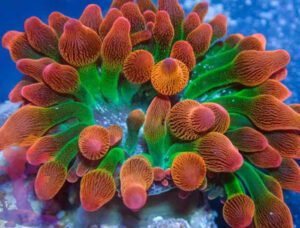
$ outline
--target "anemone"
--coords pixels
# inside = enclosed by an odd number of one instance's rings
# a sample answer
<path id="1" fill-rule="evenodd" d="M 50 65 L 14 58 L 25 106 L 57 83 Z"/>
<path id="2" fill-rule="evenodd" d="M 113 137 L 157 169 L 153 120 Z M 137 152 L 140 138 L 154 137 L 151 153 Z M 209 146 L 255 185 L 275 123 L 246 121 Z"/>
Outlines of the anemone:
<path id="1" fill-rule="evenodd" d="M 35 16 L 24 21 L 25 32 L 9 31 L 3 37 L 2 44 L 9 52 L 18 69 L 24 76 L 9 95 L 10 101 L 20 103 L 19 109 L 9 117 L 0 129 L 0 149 L 6 149 L 12 146 L 25 147 L 27 163 L 39 167 L 34 186 L 37 197 L 42 200 L 51 199 L 57 195 L 62 187 L 80 181 L 80 198 L 83 208 L 88 211 L 95 211 L 111 201 L 117 190 L 126 207 L 134 211 L 141 210 L 146 204 L 153 186 L 160 185 L 167 191 L 174 187 L 184 192 L 199 191 L 203 192 L 221 186 L 227 197 L 223 209 L 224 220 L 232 227 L 247 227 L 253 223 L 257 227 L 293 227 L 292 216 L 283 199 L 282 188 L 300 192 L 300 170 L 295 160 L 300 158 L 300 104 L 288 105 L 283 102 L 292 94 L 281 82 L 287 75 L 286 67 L 290 60 L 289 54 L 283 50 L 266 50 L 266 38 L 261 34 L 246 36 L 239 34 L 227 34 L 227 18 L 221 13 L 206 23 L 205 16 L 208 10 L 208 3 L 198 3 L 186 17 L 177 0 L 158 0 L 158 7 L 150 0 L 114 0 L 105 16 L 100 7 L 94 4 L 88 5 L 78 20 L 56 12 L 50 14 L 47 25 Z M 115 113 L 119 113 L 119 122 L 114 122 Z"/>

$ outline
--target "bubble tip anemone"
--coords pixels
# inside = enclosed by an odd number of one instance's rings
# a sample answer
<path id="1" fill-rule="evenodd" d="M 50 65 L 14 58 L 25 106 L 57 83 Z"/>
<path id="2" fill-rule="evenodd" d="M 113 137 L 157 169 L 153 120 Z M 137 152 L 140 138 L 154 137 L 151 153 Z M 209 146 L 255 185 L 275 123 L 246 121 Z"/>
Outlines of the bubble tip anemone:
<path id="1" fill-rule="evenodd" d="M 227 197 L 223 210 L 225 221 L 233 227 L 245 227 L 253 222 L 259 226 L 292 226 L 292 217 L 282 198 L 282 188 L 300 192 L 299 167 L 294 160 L 300 157 L 300 114 L 299 104 L 285 105 L 284 101 L 292 94 L 281 82 L 287 75 L 287 65 L 291 58 L 285 50 L 266 51 L 266 38 L 259 33 L 245 37 L 240 34 L 229 35 L 224 40 L 220 40 L 227 32 L 227 18 L 221 13 L 207 23 L 203 22 L 208 10 L 208 2 L 198 3 L 187 17 L 177 0 L 159 0 L 157 8 L 151 1 L 114 0 L 106 15 L 102 15 L 101 8 L 94 4 L 88 5 L 78 20 L 56 12 L 49 15 L 48 26 L 35 16 L 25 20 L 25 32 L 9 31 L 2 37 L 2 46 L 8 50 L 18 69 L 24 76 L 9 95 L 10 101 L 22 103 L 19 110 L 12 114 L 0 129 L 0 149 L 16 146 L 28 148 L 26 159 L 31 165 L 40 166 L 34 186 L 37 197 L 42 200 L 49 200 L 59 193 L 66 180 L 68 185 L 80 179 L 80 198 L 83 208 L 88 211 L 96 211 L 111 200 L 119 187 L 124 205 L 133 211 L 141 210 L 147 202 L 148 192 L 154 181 L 164 189 L 175 187 L 185 192 L 196 191 L 208 191 L 208 199 L 217 197 L 220 188 L 224 187 Z M 273 210 L 277 213 L 272 217 L 269 212 Z M 118 125 L 112 123 L 118 116 Z M 120 186 L 115 182 L 119 176 Z"/>

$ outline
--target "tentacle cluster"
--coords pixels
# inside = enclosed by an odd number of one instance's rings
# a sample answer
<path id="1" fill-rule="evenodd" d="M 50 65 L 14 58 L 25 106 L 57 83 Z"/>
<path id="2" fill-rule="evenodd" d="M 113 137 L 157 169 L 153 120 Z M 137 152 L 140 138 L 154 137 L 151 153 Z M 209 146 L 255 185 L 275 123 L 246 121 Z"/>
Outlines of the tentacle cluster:
<path id="1" fill-rule="evenodd" d="M 289 105 L 282 103 L 292 94 L 281 82 L 287 75 L 286 67 L 290 59 L 289 54 L 283 50 L 265 50 L 266 41 L 262 33 L 245 37 L 241 34 L 232 34 L 222 39 L 227 33 L 227 17 L 220 14 L 207 23 L 204 18 L 208 10 L 208 3 L 198 3 L 188 15 L 184 16 L 184 12 L 177 0 L 159 0 L 157 8 L 151 0 L 137 1 L 114 0 L 109 11 L 103 16 L 100 7 L 94 4 L 88 5 L 78 20 L 57 12 L 51 13 L 47 24 L 34 16 L 25 21 L 24 32 L 10 31 L 3 36 L 2 44 L 9 52 L 18 69 L 24 76 L 9 95 L 10 101 L 21 103 L 20 108 L 0 127 L 0 149 L 16 146 L 27 148 L 27 162 L 40 167 L 35 180 L 35 191 L 38 198 L 44 201 L 53 198 L 66 182 L 73 183 L 80 179 L 80 197 L 84 210 L 95 211 L 110 201 L 119 187 L 115 179 L 120 179 L 120 194 L 125 205 L 135 212 L 145 205 L 152 185 L 169 186 L 170 182 L 183 192 L 208 191 L 215 186 L 224 187 L 227 197 L 223 210 L 224 219 L 231 227 L 246 227 L 253 223 L 258 227 L 293 227 L 291 214 L 282 197 L 282 188 L 300 192 L 300 170 L 294 159 L 300 159 L 300 104 Z M 125 107 L 129 110 L 126 129 L 116 125 L 108 125 L 103 118 L 98 119 L 97 110 L 102 105 Z"/>

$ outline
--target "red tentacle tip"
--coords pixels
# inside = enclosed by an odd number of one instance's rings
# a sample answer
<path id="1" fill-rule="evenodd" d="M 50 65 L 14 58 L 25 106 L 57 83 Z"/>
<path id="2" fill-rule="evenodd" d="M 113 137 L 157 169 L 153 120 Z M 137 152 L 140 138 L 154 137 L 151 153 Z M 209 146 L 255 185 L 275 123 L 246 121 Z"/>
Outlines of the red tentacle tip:
<path id="1" fill-rule="evenodd" d="M 90 28 L 83 25 L 80 21 L 73 19 L 69 19 L 64 26 L 64 31 L 60 38 L 59 43 L 59 49 L 60 53 L 65 60 L 70 64 L 74 66 L 79 67 L 93 63 L 98 59 L 100 55 L 101 45 L 102 43 L 100 38 L 96 32 Z"/>
<path id="2" fill-rule="evenodd" d="M 97 170 L 97 169 L 90 172 L 83 176 L 81 180 L 80 187 L 80 198 L 83 208 L 87 211 L 95 211 L 102 207 L 105 204 L 111 200 L 115 194 L 116 186 L 113 178 L 111 174 L 104 170 Z"/>
<path id="3" fill-rule="evenodd" d="M 79 142 L 78 141 L 80 151 L 85 158 L 92 160 L 98 160 L 105 156 L 105 155 L 108 151 L 110 147 L 110 136 L 108 130 L 103 127 L 94 125 L 95 126 L 91 126 L 87 127 L 80 133 Z"/>
<path id="4" fill-rule="evenodd" d="M 42 53 L 52 58 L 58 58 L 58 40 L 56 32 L 49 26 L 43 23 L 39 18 L 35 17 L 29 17 L 25 22 L 24 26 L 27 37 L 30 44 L 33 48 Z"/>
<path id="5" fill-rule="evenodd" d="M 160 94 L 169 96 L 174 95 L 180 92 L 184 89 L 188 82 L 189 78 L 189 71 L 187 66 L 182 62 L 176 59 L 170 58 L 168 58 L 158 63 L 153 67 L 151 75 L 151 82 L 155 90 L 157 90 Z"/>
<path id="6" fill-rule="evenodd" d="M 122 194 L 123 198 L 123 201 L 126 207 L 130 208 L 133 211 L 137 211 L 141 209 L 146 203 L 147 199 L 147 193 L 144 187 L 143 187 L 139 185 L 130 185 L 130 187 L 128 187 L 124 190 Z"/>
<path id="7" fill-rule="evenodd" d="M 255 211 L 255 207 L 254 203 L 250 197 L 244 194 L 236 194 L 228 199 L 225 203 L 223 209 L 223 215 L 226 222 L 226 223 L 232 227 L 240 227 L 238 228 L 248 227 L 252 222 L 254 215 Z"/>
<path id="8" fill-rule="evenodd" d="M 63 185 L 66 179 L 67 173 L 67 169 L 60 163 L 55 161 L 51 161 L 42 165 L 38 172 L 37 176 L 35 180 L 34 188 L 38 198 L 42 200 L 47 200 L 51 199 L 56 195 Z"/>
<path id="9" fill-rule="evenodd" d="M 102 21 L 102 13 L 101 9 L 98 5 L 94 4 L 89 4 L 84 10 L 79 20 L 86 26 L 89 27 L 95 31 L 98 32 L 99 27 Z"/>
<path id="10" fill-rule="evenodd" d="M 63 65 L 56 63 L 52 63 L 47 66 L 43 71 L 43 81 L 50 87 L 55 91 L 59 93 L 72 94 L 74 94 L 79 88 L 80 82 L 78 73 L 76 69 L 68 65 Z"/>

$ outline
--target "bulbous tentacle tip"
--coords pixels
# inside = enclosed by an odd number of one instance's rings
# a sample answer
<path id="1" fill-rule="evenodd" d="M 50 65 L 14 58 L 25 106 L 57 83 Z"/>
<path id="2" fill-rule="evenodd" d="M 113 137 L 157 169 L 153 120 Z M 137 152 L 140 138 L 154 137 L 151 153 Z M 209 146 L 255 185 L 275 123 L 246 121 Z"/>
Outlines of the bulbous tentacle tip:
<path id="1" fill-rule="evenodd" d="M 223 209 L 223 216 L 227 224 L 232 227 L 240 228 L 244 228 L 249 226 L 252 222 L 254 216 L 255 210 L 255 206 L 253 200 L 248 196 L 244 194 L 238 194 L 231 196 L 225 203 Z"/>
<path id="2" fill-rule="evenodd" d="M 151 82 L 154 89 L 158 91 L 160 94 L 168 96 L 174 95 L 179 93 L 184 89 L 188 82 L 189 78 L 189 71 L 187 66 L 182 62 L 176 59 L 171 58 L 167 58 L 154 65 L 151 75 Z"/>
<path id="3" fill-rule="evenodd" d="M 178 32 L 180 32 L 180 31 L 184 17 L 184 12 L 181 6 L 178 1 L 179 0 L 159 0 L 158 3 L 158 9 L 161 10 L 165 10 L 169 15 L 173 26 L 175 31 L 175 37 L 178 38 Z"/>
<path id="4" fill-rule="evenodd" d="M 123 198 L 123 201 L 126 206 L 132 210 L 136 211 L 140 209 L 145 205 L 147 198 L 147 192 L 148 188 L 152 185 L 154 179 L 153 170 L 149 161 L 143 156 L 138 155 L 128 159 L 123 165 L 121 169 L 120 175 L 121 189 L 121 194 Z"/>
<path id="5" fill-rule="evenodd" d="M 226 135 L 231 141 L 240 151 L 247 152 L 254 152 L 261 151 L 267 148 L 268 144 L 268 140 L 263 134 L 256 130 L 252 128 L 248 127 L 243 127 L 229 131 L 226 132 Z"/>
<path id="6" fill-rule="evenodd" d="M 213 111 L 209 108 L 201 104 L 196 101 L 187 99 L 183 101 L 179 102 L 173 106 L 168 116 L 168 125 L 171 133 L 177 138 L 184 140 L 194 140 L 200 137 L 205 132 L 211 129 L 215 125 L 216 117 Z"/>
<path id="7" fill-rule="evenodd" d="M 219 14 L 213 18 L 209 23 L 212 27 L 213 31 L 213 36 L 216 38 L 220 38 L 224 36 L 227 32 L 227 17 L 223 14 Z"/>
<path id="8" fill-rule="evenodd" d="M 262 168 L 274 168 L 279 167 L 282 161 L 282 158 L 279 152 L 275 149 L 269 145 L 264 149 L 264 150 L 253 153 L 247 154 L 246 157 L 256 166 Z"/>
<path id="9" fill-rule="evenodd" d="M 208 50 L 210 46 L 212 38 L 213 32 L 212 26 L 209 24 L 201 24 L 191 32 L 189 34 L 186 39 L 191 45 L 197 58 L 203 56 Z"/>
<path id="10" fill-rule="evenodd" d="M 171 103 L 169 98 L 165 96 L 157 96 L 155 97 L 154 97 L 147 110 L 146 115 L 143 131 L 145 139 L 149 142 L 157 142 L 161 140 L 164 136 L 166 132 L 165 126 L 166 122 L 167 115 L 169 112 L 171 108 Z"/>
<path id="11" fill-rule="evenodd" d="M 32 27 L 39 26 L 43 23 L 38 17 L 34 16 L 27 18 L 24 24 L 25 29 L 27 27 L 34 26 Z"/>
<path id="12" fill-rule="evenodd" d="M 172 178 L 176 186 L 180 189 L 184 191 L 193 191 L 199 188 L 201 185 L 206 175 L 206 167 L 205 163 L 203 159 L 200 155 L 190 152 L 184 152 L 177 155 L 173 161 L 171 168 L 171 172 Z"/>
<path id="13" fill-rule="evenodd" d="M 290 158 L 283 158 L 282 162 L 278 168 L 270 170 L 270 174 L 276 179 L 277 179 L 280 184 L 282 188 L 291 190 L 300 193 L 300 169 L 296 161 Z"/>
<path id="14" fill-rule="evenodd" d="M 9 31 L 5 33 L 2 38 L 2 46 L 7 49 L 9 49 L 10 45 L 12 40 L 16 38 L 16 36 L 23 34 L 21 33 L 23 32 L 15 31 Z"/>
<path id="15" fill-rule="evenodd" d="M 105 65 L 108 66 L 113 69 L 122 67 L 123 64 L 126 58 L 131 51 L 132 47 L 132 45 L 130 37 L 130 22 L 124 17 L 118 17 L 113 24 L 111 29 L 105 37 L 102 44 L 101 53 L 102 58 Z"/>
<path id="16" fill-rule="evenodd" d="M 253 98 L 253 105 L 251 105 L 249 116 L 255 125 L 259 128 L 266 131 L 283 130 L 300 130 L 300 118 L 299 114 L 289 107 L 273 96 L 267 95 L 261 95 Z M 276 115 L 271 115 L 271 113 L 275 113 L 276 111 Z"/>
<path id="17" fill-rule="evenodd" d="M 131 111 L 128 116 L 126 121 L 127 125 L 129 131 L 133 131 L 137 132 L 141 128 L 145 121 L 145 113 L 140 109 L 136 109 L 132 111 Z"/>
<path id="18" fill-rule="evenodd" d="M 37 141 L 27 150 L 26 157 L 27 161 L 29 164 L 37 166 L 53 159 L 55 155 L 61 148 L 55 140 L 54 137 L 50 136 L 46 136 L 41 138 Z"/>
<path id="19" fill-rule="evenodd" d="M 143 12 L 143 15 L 145 19 L 146 23 L 153 22 L 151 23 L 155 23 L 156 19 L 156 15 L 153 11 L 149 10 L 147 10 Z"/>
<path id="20" fill-rule="evenodd" d="M 154 60 L 153 56 L 150 52 L 143 50 L 136 50 L 138 51 L 131 52 L 124 61 L 123 68 L 124 75 L 129 82 L 136 84 L 142 84 L 150 80 L 152 69 L 154 65 Z"/>
<path id="21" fill-rule="evenodd" d="M 10 101 L 14 103 L 23 102 L 24 102 L 24 98 L 22 96 L 21 92 L 24 87 L 28 85 L 30 85 L 34 82 L 32 80 L 25 78 L 27 79 L 22 79 L 21 81 L 17 83 L 15 87 L 10 91 L 9 96 L 8 96 Z"/>
<path id="22" fill-rule="evenodd" d="M 260 42 L 264 51 L 265 47 L 266 49 L 266 42 L 267 44 L 266 38 L 263 34 L 259 33 L 255 33 L 257 34 L 254 34 L 251 36 L 257 38 Z"/>
<path id="23" fill-rule="evenodd" d="M 49 15 L 48 19 L 48 23 L 51 28 L 54 29 L 58 37 L 60 37 L 64 30 L 64 25 L 70 18 L 66 16 L 59 12 L 53 12 Z"/>
<path id="24" fill-rule="evenodd" d="M 29 43 L 27 35 L 23 32 L 13 31 L 9 31 L 3 36 L 2 41 L 2 46 L 10 51 L 10 55 L 13 61 L 16 61 L 20 59 L 26 58 L 30 58 L 34 59 L 41 58 L 41 55 L 36 52 Z"/>
<path id="25" fill-rule="evenodd" d="M 291 92 L 286 86 L 278 81 L 273 79 L 270 79 L 268 80 L 259 86 L 258 87 L 259 92 L 262 94 L 272 95 L 278 99 L 283 101 L 290 97 L 292 93 Z"/>
<path id="26" fill-rule="evenodd" d="M 155 23 L 151 21 L 147 22 L 147 26 L 146 24 L 147 30 L 151 33 L 151 37 L 152 36 Z"/>
<path id="27" fill-rule="evenodd" d="M 49 26 L 45 24 L 38 18 L 33 16 L 27 19 L 24 24 L 25 31 L 29 42 L 32 47 L 43 54 L 55 59 L 57 59 L 59 55 L 58 50 L 58 38 L 56 32 Z"/>
<path id="28" fill-rule="evenodd" d="M 139 175 L 144 180 L 146 185 L 145 185 L 147 189 L 152 185 L 153 181 L 153 172 L 150 161 L 145 157 L 141 155 L 136 155 L 126 160 L 121 169 L 120 176 L 121 177 L 125 179 L 126 179 L 127 176 L 134 175 Z"/>
<path id="29" fill-rule="evenodd" d="M 115 182 L 111 174 L 104 170 L 100 169 L 95 170 L 91 171 L 84 175 L 81 180 L 80 187 L 80 198 L 82 206 L 86 211 L 96 211 L 108 202 L 113 198 L 115 194 L 116 188 Z"/>
<path id="30" fill-rule="evenodd" d="M 280 224 L 281 227 L 292 228 L 293 226 L 293 221 L 292 216 L 290 210 L 285 203 L 276 197 L 272 194 L 268 193 L 267 195 L 264 195 L 257 200 L 255 202 L 256 209 L 255 211 L 254 222 L 257 227 L 263 227 L 270 228 L 278 226 Z"/>
<path id="31" fill-rule="evenodd" d="M 38 106 L 44 107 L 48 107 L 57 104 L 67 99 L 62 95 L 58 94 L 42 82 L 38 83 L 36 83 L 29 85 L 24 86 L 21 91 L 21 94 L 23 98 L 24 98 L 31 103 Z"/>
<path id="32" fill-rule="evenodd" d="M 108 130 L 103 127 L 94 125 L 93 126 L 89 126 L 84 129 L 80 134 L 78 145 L 81 153 L 84 157 L 90 160 L 98 160 L 105 156 L 105 155 L 108 151 L 110 147 L 110 136 Z"/>
<path id="33" fill-rule="evenodd" d="M 56 161 L 51 161 L 41 166 L 36 177 L 34 185 L 35 190 L 37 197 L 41 200 L 48 200 L 53 198 L 59 191 L 63 185 L 66 179 L 67 174 L 67 170 L 65 166 L 62 164 Z"/>
<path id="34" fill-rule="evenodd" d="M 197 132 L 204 132 L 210 129 L 215 123 L 215 117 L 216 119 L 214 112 L 210 109 L 204 106 L 200 105 L 191 112 L 191 121 L 192 129 Z"/>
<path id="35" fill-rule="evenodd" d="M 69 19 L 64 26 L 64 31 L 59 40 L 59 50 L 62 57 L 70 64 L 77 67 L 80 67 L 94 63 L 100 56 L 102 42 L 100 38 L 96 32 L 90 28 L 83 25 L 80 21 L 73 19 Z"/>
<path id="36" fill-rule="evenodd" d="M 271 77 L 271 75 L 283 68 L 288 64 L 290 60 L 290 56 L 288 52 L 284 50 L 268 51 L 261 51 L 249 50 L 240 53 L 234 61 L 233 71 L 236 76 L 237 82 L 238 82 L 244 85 L 251 86 L 259 85 Z"/>
<path id="37" fill-rule="evenodd" d="M 166 58 L 162 63 L 161 67 L 162 73 L 171 74 L 176 71 L 178 66 L 176 61 L 173 60 L 175 59 L 170 58 Z"/>
<path id="38" fill-rule="evenodd" d="M 98 32 L 102 40 L 104 39 L 104 38 L 110 30 L 112 26 L 116 19 L 123 16 L 122 12 L 119 9 L 115 8 L 110 8 L 105 17 L 102 21 L 102 22 L 99 27 L 99 31 Z"/>
<path id="39" fill-rule="evenodd" d="M 64 32 L 74 32 L 79 29 L 80 31 L 83 27 L 83 24 L 78 20 L 71 18 L 64 24 Z"/>
<path id="40" fill-rule="evenodd" d="M 193 9 L 193 12 L 196 12 L 201 20 L 202 22 L 204 19 L 204 18 L 206 15 L 207 14 L 209 5 L 208 2 L 202 2 L 198 3 Z"/>
<path id="41" fill-rule="evenodd" d="M 133 184 L 129 186 L 122 192 L 123 202 L 127 208 L 131 209 L 133 211 L 138 211 L 142 208 L 143 208 L 146 203 L 147 199 L 147 193 L 144 187 L 138 184 Z"/>
<path id="42" fill-rule="evenodd" d="M 183 25 L 184 33 L 184 34 L 186 37 L 195 29 L 201 24 L 201 20 L 199 16 L 196 12 L 191 12 L 186 18 Z"/>
<path id="43" fill-rule="evenodd" d="M 55 91 L 59 93 L 68 94 L 73 94 L 79 89 L 80 83 L 79 75 L 76 69 L 68 65 L 64 65 L 57 63 L 51 63 L 45 67 L 42 74 L 43 76 L 42 78 L 45 83 Z"/>
<path id="44" fill-rule="evenodd" d="M 43 107 L 38 107 L 30 105 L 22 107 L 10 116 L 4 124 L 0 129 L 0 142 L 1 148 L 16 145 L 23 147 L 30 146 L 40 137 L 47 132 L 47 131 L 53 124 L 49 118 L 46 118 L 47 114 L 51 114 L 51 109 L 41 108 Z"/>
<path id="45" fill-rule="evenodd" d="M 188 67 L 189 71 L 192 71 L 196 63 L 196 58 L 192 47 L 189 42 L 185 41 L 179 41 L 175 42 L 172 48 L 170 56 L 172 58 L 174 58 L 181 61 L 182 62 Z"/>
<path id="46" fill-rule="evenodd" d="M 166 178 L 166 174 L 164 170 L 160 167 L 154 167 L 153 170 L 154 177 L 154 181 L 162 181 Z"/>
<path id="47" fill-rule="evenodd" d="M 89 27 L 95 31 L 98 32 L 99 27 L 102 21 L 102 13 L 101 9 L 98 5 L 94 4 L 89 4 L 84 10 L 82 14 L 79 19 L 85 26 Z"/>
<path id="48" fill-rule="evenodd" d="M 279 50 L 271 51 L 270 52 L 270 57 L 272 60 L 274 65 L 279 64 L 281 66 L 283 66 L 278 69 L 279 70 L 285 66 L 288 65 L 291 59 L 289 52 L 283 49 L 277 49 Z"/>
<path id="49" fill-rule="evenodd" d="M 77 182 L 79 179 L 79 178 L 76 174 L 75 170 L 71 169 L 68 171 L 68 172 L 66 180 L 67 180 L 67 182 L 72 184 Z"/>
<path id="50" fill-rule="evenodd" d="M 153 30 L 153 37 L 156 43 L 162 48 L 168 49 L 174 37 L 174 29 L 169 15 L 166 11 L 162 10 L 159 10 L 156 14 L 156 19 L 155 24 Z"/>
<path id="51" fill-rule="evenodd" d="M 114 23 L 114 25 L 112 29 L 116 29 L 112 31 L 119 31 L 117 30 L 121 31 L 121 30 L 125 33 L 123 34 L 128 34 L 130 32 L 131 26 L 130 22 L 129 21 L 126 17 L 122 16 L 124 17 L 117 18 L 117 19 Z"/>
<path id="52" fill-rule="evenodd" d="M 30 77 L 39 82 L 42 81 L 42 77 L 43 71 L 45 68 L 47 66 L 55 61 L 50 58 L 44 57 L 46 58 L 41 58 L 36 60 L 32 59 L 26 59 L 26 58 L 18 60 L 16 63 L 16 66 L 19 71 L 24 74 Z"/>
<path id="53" fill-rule="evenodd" d="M 216 132 L 210 132 L 202 138 L 199 141 L 198 147 L 198 151 L 203 158 L 206 164 L 208 170 L 215 172 L 234 172 L 240 169 L 243 164 L 243 157 L 227 137 L 220 133 Z"/>
<path id="54" fill-rule="evenodd" d="M 145 29 L 146 22 L 139 8 L 136 4 L 132 2 L 128 2 L 121 7 L 121 11 L 124 17 L 128 19 L 131 25 L 131 33 L 133 33 L 141 31 Z"/>

